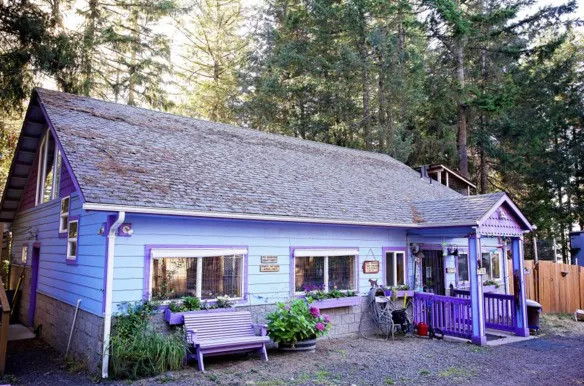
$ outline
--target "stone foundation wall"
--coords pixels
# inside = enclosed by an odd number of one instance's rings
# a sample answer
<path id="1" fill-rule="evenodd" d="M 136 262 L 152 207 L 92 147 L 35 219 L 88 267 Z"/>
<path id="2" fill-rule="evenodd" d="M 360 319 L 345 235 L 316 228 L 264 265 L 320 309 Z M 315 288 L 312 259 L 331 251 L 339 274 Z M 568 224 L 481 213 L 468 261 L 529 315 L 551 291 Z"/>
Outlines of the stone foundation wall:
<path id="1" fill-rule="evenodd" d="M 375 329 L 367 308 L 367 297 L 362 297 L 361 305 L 355 306 L 324 309 L 320 312 L 326 314 L 331 318 L 332 327 L 327 337 L 353 337 L 359 335 L 359 324 L 363 316 L 361 327 L 364 333 L 374 333 Z M 277 308 L 275 304 L 268 304 L 266 305 L 242 306 L 235 307 L 239 311 L 250 311 L 252 315 L 252 322 L 261 324 L 266 323 L 266 315 L 272 312 Z M 152 320 L 152 324 L 161 331 L 170 331 L 171 327 L 164 321 L 162 312 L 154 316 Z"/>
<path id="2" fill-rule="evenodd" d="M 40 338 L 62 353 L 65 353 L 75 311 L 75 307 L 38 292 L 37 293 L 35 320 L 35 326 L 42 326 Z M 103 339 L 103 318 L 79 309 L 69 352 L 69 358 L 82 362 L 91 372 L 97 372 L 101 366 Z"/>

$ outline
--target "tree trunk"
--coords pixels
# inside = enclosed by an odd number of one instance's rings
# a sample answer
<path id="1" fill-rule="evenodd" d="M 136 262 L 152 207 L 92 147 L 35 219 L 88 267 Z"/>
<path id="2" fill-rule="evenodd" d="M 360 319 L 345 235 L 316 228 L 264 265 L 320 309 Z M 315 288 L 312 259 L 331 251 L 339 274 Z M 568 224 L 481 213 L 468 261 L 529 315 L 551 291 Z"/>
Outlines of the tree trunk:
<path id="1" fill-rule="evenodd" d="M 468 167 L 467 136 L 468 127 L 467 129 L 466 104 L 464 97 L 465 80 L 464 65 L 464 60 L 463 56 L 464 52 L 463 46 L 464 46 L 462 38 L 458 38 L 455 45 L 455 58 L 456 64 L 455 68 L 456 76 L 459 88 L 458 94 L 457 133 L 457 148 L 459 160 L 459 171 L 465 178 L 469 178 Z"/>
<path id="2" fill-rule="evenodd" d="M 132 20 L 133 30 L 132 35 L 133 39 L 131 51 L 131 60 L 129 72 L 128 95 L 128 105 L 132 106 L 136 105 L 135 98 L 136 89 L 137 63 L 137 52 L 139 48 L 140 44 L 139 28 L 138 19 L 138 14 L 136 11 L 132 11 Z"/>
<path id="3" fill-rule="evenodd" d="M 97 6 L 98 8 L 98 0 L 89 0 L 89 10 L 87 24 L 85 28 L 83 40 L 83 50 L 81 62 L 82 85 L 80 91 L 82 95 L 89 96 L 93 88 L 93 57 L 95 42 L 95 33 L 96 21 L 99 16 Z"/>
<path id="4" fill-rule="evenodd" d="M 484 111 L 482 111 L 480 119 L 482 135 L 480 136 L 480 140 L 478 144 L 479 148 L 480 156 L 480 194 L 486 194 L 488 190 L 488 158 L 485 152 L 484 148 L 486 144 L 484 143 L 486 136 L 485 134 L 487 129 L 488 121 Z M 486 51 L 484 48 L 481 52 L 481 69 L 483 81 L 482 84 L 482 88 L 483 92 L 484 92 L 488 78 L 487 74 L 486 61 Z"/>
<path id="5" fill-rule="evenodd" d="M 366 51 L 365 42 L 364 39 L 361 43 L 361 53 L 363 64 L 362 78 L 363 96 L 363 117 L 365 149 L 367 150 L 371 150 L 372 146 L 371 130 L 370 115 L 370 106 L 369 83 L 369 76 L 367 58 Z"/>

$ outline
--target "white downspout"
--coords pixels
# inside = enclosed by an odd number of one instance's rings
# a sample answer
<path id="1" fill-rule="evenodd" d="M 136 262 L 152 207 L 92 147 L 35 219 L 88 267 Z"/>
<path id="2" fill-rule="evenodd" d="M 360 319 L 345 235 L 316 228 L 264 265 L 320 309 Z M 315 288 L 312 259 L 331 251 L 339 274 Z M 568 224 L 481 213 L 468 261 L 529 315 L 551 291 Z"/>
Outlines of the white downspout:
<path id="1" fill-rule="evenodd" d="M 113 278 L 114 271 L 115 239 L 116 232 L 125 219 L 125 212 L 119 212 L 117 220 L 110 227 L 107 237 L 107 257 L 106 262 L 107 266 L 106 275 L 106 285 L 104 315 L 103 353 L 102 360 L 102 378 L 108 378 L 109 362 L 109 351 L 112 311 Z"/>

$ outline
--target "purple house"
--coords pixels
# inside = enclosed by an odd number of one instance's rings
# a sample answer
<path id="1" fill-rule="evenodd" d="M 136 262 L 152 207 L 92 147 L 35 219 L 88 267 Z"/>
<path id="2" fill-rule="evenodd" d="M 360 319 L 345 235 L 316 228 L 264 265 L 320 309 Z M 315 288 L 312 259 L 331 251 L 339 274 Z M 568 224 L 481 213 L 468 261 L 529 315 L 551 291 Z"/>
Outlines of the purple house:
<path id="1" fill-rule="evenodd" d="M 43 340 L 64 351 L 76 304 L 80 309 L 70 352 L 107 377 L 108 369 L 108 345 L 112 316 L 124 302 L 158 299 L 163 302 L 193 295 L 212 304 L 220 296 L 231 296 L 237 309 L 251 310 L 257 322 L 278 302 L 301 296 L 307 286 L 358 291 L 360 297 L 327 302 L 335 336 L 356 334 L 372 280 L 389 287 L 406 286 L 415 290 L 415 320 L 425 320 L 431 306 L 433 323 L 447 334 L 486 344 L 486 328 L 510 331 L 521 336 L 528 336 L 523 279 L 523 235 L 534 228 L 505 193 L 465 196 L 388 156 L 256 131 L 36 88 L 32 95 L 0 207 L 0 219 L 11 233 L 12 288 L 19 275 L 25 273 L 19 314 L 22 322 L 32 328 L 40 326 Z M 513 275 L 515 287 L 512 292 L 508 285 Z M 512 270 L 508 269 L 507 259 L 513 259 Z"/>

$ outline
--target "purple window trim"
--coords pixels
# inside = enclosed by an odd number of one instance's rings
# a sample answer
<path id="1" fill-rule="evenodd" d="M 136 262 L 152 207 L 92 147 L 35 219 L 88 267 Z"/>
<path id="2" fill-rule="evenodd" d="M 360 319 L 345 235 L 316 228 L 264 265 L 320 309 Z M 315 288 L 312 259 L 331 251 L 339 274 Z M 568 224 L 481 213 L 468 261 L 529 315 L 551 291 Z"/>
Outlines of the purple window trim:
<path id="1" fill-rule="evenodd" d="M 60 231 L 61 219 L 61 210 L 62 202 L 65 198 L 69 198 L 68 218 L 68 222 L 72 219 L 71 216 L 71 195 L 60 198 L 59 215 L 58 234 L 58 238 L 67 238 L 68 234 L 68 228 L 66 231 L 62 232 Z"/>
<path id="2" fill-rule="evenodd" d="M 71 167 L 67 156 L 61 144 L 56 131 L 52 123 L 41 99 L 37 94 L 37 100 L 48 126 L 48 127 L 52 134 L 56 144 L 60 150 L 62 158 L 72 180 L 74 185 L 80 196 L 82 204 L 85 202 L 85 197 L 80 187 L 77 179 Z"/>
<path id="3" fill-rule="evenodd" d="M 290 296 L 295 297 L 302 297 L 302 295 L 297 295 L 295 289 L 295 261 L 294 252 L 295 250 L 318 249 L 326 250 L 345 249 L 355 249 L 360 251 L 360 248 L 355 246 L 336 247 L 318 246 L 308 246 L 296 247 L 290 246 L 289 248 L 290 252 L 289 281 Z M 355 260 L 355 266 L 354 268 L 356 273 L 355 282 L 355 291 L 359 294 L 360 286 L 359 280 L 360 278 L 359 266 L 360 254 L 357 254 Z"/>
<path id="4" fill-rule="evenodd" d="M 245 248 L 248 252 L 243 255 L 243 266 L 244 270 L 243 275 L 243 293 L 242 299 L 237 301 L 237 304 L 243 304 L 247 303 L 248 297 L 248 280 L 249 282 L 248 268 L 249 246 L 243 245 L 189 245 L 179 244 L 175 245 L 169 244 L 148 244 L 144 246 L 145 253 L 144 264 L 143 289 L 143 300 L 145 301 L 149 300 L 151 295 L 149 290 L 150 286 L 151 274 L 150 270 L 151 262 L 151 250 L 154 249 L 226 249 L 231 248 L 235 249 L 240 248 Z"/>
<path id="5" fill-rule="evenodd" d="M 409 261 L 409 255 L 407 246 L 401 246 L 397 247 L 382 247 L 381 267 L 382 277 L 382 284 L 387 286 L 389 285 L 386 281 L 387 276 L 386 267 L 385 261 L 386 263 L 386 252 L 403 252 L 405 257 L 404 275 L 405 275 L 404 281 L 406 285 L 409 285 L 408 281 L 409 275 L 409 264 L 408 259 Z"/>
<path id="6" fill-rule="evenodd" d="M 68 245 L 69 241 L 67 232 L 67 242 L 65 251 L 66 263 L 68 265 L 78 265 L 79 251 L 79 245 L 80 223 L 80 216 L 71 216 L 69 217 L 68 226 L 73 221 L 77 221 L 77 227 L 76 248 L 76 254 L 75 259 L 69 259 L 68 256 Z"/>

